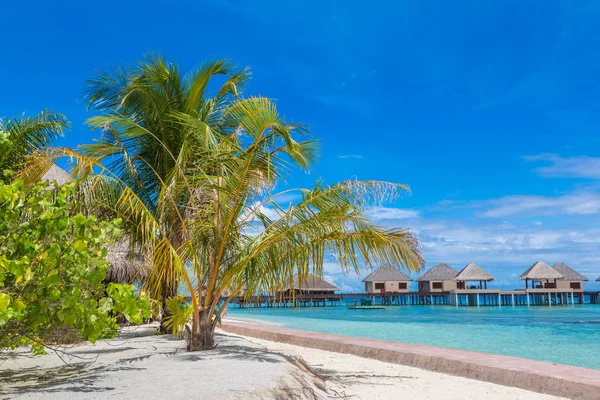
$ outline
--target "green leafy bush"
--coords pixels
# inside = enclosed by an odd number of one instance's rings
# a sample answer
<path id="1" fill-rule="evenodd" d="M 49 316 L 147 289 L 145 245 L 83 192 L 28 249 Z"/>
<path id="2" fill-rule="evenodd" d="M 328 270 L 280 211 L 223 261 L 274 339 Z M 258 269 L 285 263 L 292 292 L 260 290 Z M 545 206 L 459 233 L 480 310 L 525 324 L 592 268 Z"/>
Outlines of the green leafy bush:
<path id="1" fill-rule="evenodd" d="M 165 317 L 165 327 L 173 333 L 171 334 L 181 337 L 183 336 L 183 326 L 190 321 L 192 317 L 193 309 L 190 303 L 182 296 L 176 296 L 167 299 L 166 302 L 167 307 L 171 314 Z"/>
<path id="2" fill-rule="evenodd" d="M 14 348 L 18 346 L 31 346 L 33 353 L 44 353 L 44 345 L 75 339 L 94 341 L 116 335 L 117 331 L 116 317 L 121 314 L 129 321 L 139 323 L 149 316 L 149 300 L 136 296 L 133 286 L 112 284 L 107 287 L 103 284 L 108 266 L 106 259 L 107 247 L 121 232 L 119 228 L 120 221 L 106 222 L 71 212 L 75 191 L 73 183 L 59 187 L 41 183 L 32 188 L 26 188 L 21 180 L 15 180 L 9 183 L 0 183 L 0 348 Z"/>

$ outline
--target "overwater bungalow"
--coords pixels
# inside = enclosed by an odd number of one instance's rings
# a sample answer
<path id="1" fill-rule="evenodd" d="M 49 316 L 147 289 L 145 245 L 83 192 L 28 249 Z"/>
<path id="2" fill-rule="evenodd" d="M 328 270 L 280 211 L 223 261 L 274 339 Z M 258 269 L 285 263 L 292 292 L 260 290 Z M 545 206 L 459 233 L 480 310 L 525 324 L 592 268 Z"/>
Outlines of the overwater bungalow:
<path id="1" fill-rule="evenodd" d="M 390 265 L 382 265 L 362 280 L 365 284 L 365 293 L 392 293 L 409 292 L 409 282 L 413 280 L 407 275 Z"/>
<path id="2" fill-rule="evenodd" d="M 520 276 L 518 280 L 525 280 L 526 285 L 526 289 L 529 289 L 529 281 L 531 281 L 531 289 L 555 289 L 557 286 L 557 280 L 563 279 L 563 275 L 546 264 L 542 261 L 537 261 Z"/>
<path id="3" fill-rule="evenodd" d="M 457 289 L 457 283 L 454 279 L 459 272 L 445 263 L 438 263 L 433 267 L 418 278 L 417 279 L 419 292 L 444 292 Z"/>
<path id="4" fill-rule="evenodd" d="M 487 282 L 493 281 L 494 277 L 484 270 L 479 266 L 473 262 L 469 262 L 454 278 L 457 283 L 457 289 L 487 289 Z M 478 283 L 474 285 L 469 285 L 469 282 Z"/>
<path id="5" fill-rule="evenodd" d="M 575 291 L 583 291 L 583 281 L 589 281 L 589 279 L 576 271 L 564 263 L 558 262 L 554 264 L 553 263 L 552 268 L 562 275 L 563 275 L 563 279 L 557 281 L 557 289 L 572 289 Z"/>
<path id="6" fill-rule="evenodd" d="M 296 296 L 301 295 L 323 295 L 334 294 L 335 291 L 341 290 L 336 286 L 316 276 L 317 275 L 310 274 L 302 280 L 297 274 L 292 277 L 292 289 Z M 287 292 L 289 295 L 289 290 Z"/>

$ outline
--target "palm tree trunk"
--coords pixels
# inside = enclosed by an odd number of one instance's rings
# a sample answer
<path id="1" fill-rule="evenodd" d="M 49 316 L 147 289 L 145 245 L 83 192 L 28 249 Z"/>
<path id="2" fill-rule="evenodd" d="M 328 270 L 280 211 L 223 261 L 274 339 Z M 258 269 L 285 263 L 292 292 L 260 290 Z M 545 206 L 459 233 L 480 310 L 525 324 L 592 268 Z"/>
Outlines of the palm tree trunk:
<path id="1" fill-rule="evenodd" d="M 188 351 L 192 351 L 209 350 L 215 348 L 214 337 L 214 325 L 211 318 L 210 308 L 203 308 L 199 310 L 197 331 L 191 333 L 188 338 Z"/>
<path id="2" fill-rule="evenodd" d="M 166 304 L 167 299 L 178 295 L 178 282 L 173 279 L 174 274 L 172 260 L 170 260 L 169 267 L 167 269 L 167 273 L 163 279 L 161 294 L 162 311 L 163 311 L 159 330 L 163 335 L 171 332 L 166 328 L 165 323 L 166 318 L 172 315 Z M 174 234 L 169 239 L 172 244 L 176 249 L 180 247 L 183 240 L 180 235 Z"/>

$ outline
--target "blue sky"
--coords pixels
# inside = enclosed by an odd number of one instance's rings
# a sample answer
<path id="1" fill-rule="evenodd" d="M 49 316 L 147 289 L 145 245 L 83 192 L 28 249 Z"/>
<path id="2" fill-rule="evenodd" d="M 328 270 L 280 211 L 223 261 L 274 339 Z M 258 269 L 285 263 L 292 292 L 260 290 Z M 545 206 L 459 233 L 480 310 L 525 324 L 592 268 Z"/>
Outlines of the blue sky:
<path id="1" fill-rule="evenodd" d="M 60 144 L 73 145 L 90 141 L 95 134 L 83 126 L 88 115 L 81 99 L 82 83 L 98 69 L 137 61 L 146 52 L 160 52 L 187 71 L 205 60 L 225 57 L 252 68 L 253 80 L 247 92 L 276 98 L 279 108 L 289 119 L 309 123 L 314 136 L 322 139 L 323 156 L 310 172 L 295 174 L 288 182 L 289 187 L 310 186 L 320 177 L 330 183 L 349 178 L 385 180 L 410 184 L 413 192 L 397 203 L 373 211 L 373 217 L 384 225 L 408 227 L 418 233 L 428 264 L 444 261 L 458 269 L 473 260 L 496 276 L 499 287 L 518 287 L 516 276 L 538 259 L 551 263 L 562 260 L 593 279 L 600 276 L 600 52 L 600 7 L 594 1 L 466 1 L 460 2 L 420 1 L 366 2 L 360 1 L 157 1 L 134 2 L 108 0 L 103 2 L 53 1 L 4 2 L 0 7 L 3 23 L 3 60 L 0 65 L 0 115 L 10 117 L 24 112 L 33 114 L 45 108 L 67 114 L 74 125 Z M 328 264 L 327 275 L 344 289 L 360 288 L 358 277 L 341 275 L 333 264 Z"/>

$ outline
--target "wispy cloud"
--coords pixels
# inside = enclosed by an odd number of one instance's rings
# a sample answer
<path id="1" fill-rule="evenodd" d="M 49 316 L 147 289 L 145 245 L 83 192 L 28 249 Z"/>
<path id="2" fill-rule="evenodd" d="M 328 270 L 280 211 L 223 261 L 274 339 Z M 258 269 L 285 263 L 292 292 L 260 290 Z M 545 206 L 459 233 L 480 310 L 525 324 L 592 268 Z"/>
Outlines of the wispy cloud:
<path id="1" fill-rule="evenodd" d="M 242 217 L 247 219 L 249 221 L 257 221 L 257 214 L 262 214 L 268 218 L 273 220 L 279 218 L 281 215 L 279 211 L 270 207 L 264 205 L 257 201 L 257 202 L 253 203 Z"/>
<path id="2" fill-rule="evenodd" d="M 293 191 L 295 192 L 288 192 L 280 194 L 274 196 L 275 201 L 280 204 L 293 203 L 297 202 L 298 200 L 302 199 L 302 193 L 298 191 Z"/>
<path id="3" fill-rule="evenodd" d="M 412 209 L 393 208 L 383 207 L 373 207 L 367 211 L 367 216 L 375 220 L 394 220 L 411 218 L 415 218 L 419 216 L 419 211 Z"/>
<path id="4" fill-rule="evenodd" d="M 514 216 L 525 216 L 530 217 L 542 215 L 587 215 L 598 214 L 600 211 L 600 193 L 591 192 L 578 192 L 561 196 L 532 196 L 520 195 L 508 196 L 496 199 L 489 200 L 482 203 L 483 211 L 478 211 L 478 215 L 486 217 L 498 218 L 502 218 Z"/>
<path id="5" fill-rule="evenodd" d="M 541 155 L 527 156 L 523 158 L 528 161 L 545 163 L 550 165 L 541 166 L 535 169 L 535 172 L 541 176 L 546 177 L 579 178 L 600 179 L 600 158 L 584 156 L 569 157 L 565 158 L 554 154 L 539 154 Z"/>
<path id="6" fill-rule="evenodd" d="M 350 155 L 339 155 L 338 158 L 343 159 L 361 159 L 365 157 L 362 155 L 348 154 Z"/>

